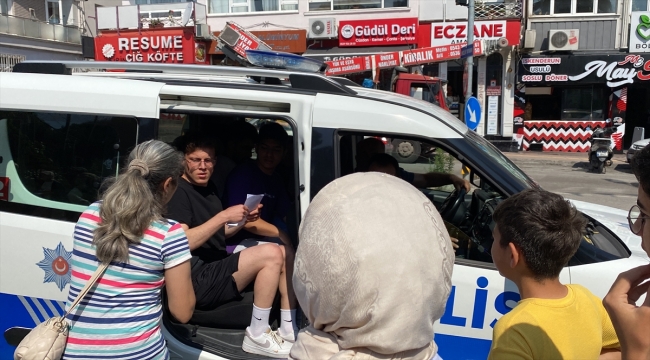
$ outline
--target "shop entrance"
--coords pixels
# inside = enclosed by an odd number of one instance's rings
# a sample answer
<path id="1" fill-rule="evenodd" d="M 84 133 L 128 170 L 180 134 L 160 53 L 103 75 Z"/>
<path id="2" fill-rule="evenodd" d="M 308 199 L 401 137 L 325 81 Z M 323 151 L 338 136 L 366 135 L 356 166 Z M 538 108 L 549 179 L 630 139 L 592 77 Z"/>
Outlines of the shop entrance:
<path id="1" fill-rule="evenodd" d="M 650 136 L 650 108 L 646 105 L 650 103 L 650 91 L 645 87 L 636 85 L 628 88 L 628 95 L 627 108 L 625 122 L 626 126 L 625 129 L 624 142 L 623 147 L 628 149 L 631 145 L 635 126 L 636 127 L 644 127 L 645 129 L 646 138 Z"/>

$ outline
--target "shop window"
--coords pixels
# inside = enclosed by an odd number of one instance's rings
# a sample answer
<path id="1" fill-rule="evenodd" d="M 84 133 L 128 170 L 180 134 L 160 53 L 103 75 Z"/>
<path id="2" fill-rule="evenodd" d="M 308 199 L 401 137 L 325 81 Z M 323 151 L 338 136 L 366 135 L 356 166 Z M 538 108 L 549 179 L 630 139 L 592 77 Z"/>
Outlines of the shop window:
<path id="1" fill-rule="evenodd" d="M 605 107 L 607 103 L 603 89 L 594 87 L 587 87 L 583 88 L 567 88 L 562 90 L 562 105 L 561 120 L 579 120 L 584 121 L 605 120 Z"/>
<path id="2" fill-rule="evenodd" d="M 99 187 L 103 180 L 116 174 L 128 153 L 135 146 L 138 124 L 134 118 L 56 113 L 0 112 L 0 119 L 7 119 L 8 137 L 11 155 L 21 184 L 29 194 L 21 194 L 19 198 L 33 205 L 54 206 L 49 201 L 61 203 L 56 208 L 69 210 L 69 205 L 88 205 L 97 199 Z M 34 202 L 29 198 L 40 199 Z"/>
<path id="3" fill-rule="evenodd" d="M 591 14 L 613 14 L 617 13 L 617 0 L 529 0 L 532 4 L 533 14 L 541 16 L 546 15 L 566 14 L 569 15 L 574 14 L 578 15 Z M 633 6 L 644 7 L 638 10 L 645 10 L 648 0 L 633 0 Z"/>
<path id="4" fill-rule="evenodd" d="M 222 13 L 240 13 L 259 12 L 282 11 L 298 11 L 298 0 L 208 0 L 209 13 L 213 14 Z"/>
<path id="5" fill-rule="evenodd" d="M 408 0 L 309 0 L 309 11 L 345 10 L 358 9 L 392 8 L 403 7 L 408 7 Z"/>

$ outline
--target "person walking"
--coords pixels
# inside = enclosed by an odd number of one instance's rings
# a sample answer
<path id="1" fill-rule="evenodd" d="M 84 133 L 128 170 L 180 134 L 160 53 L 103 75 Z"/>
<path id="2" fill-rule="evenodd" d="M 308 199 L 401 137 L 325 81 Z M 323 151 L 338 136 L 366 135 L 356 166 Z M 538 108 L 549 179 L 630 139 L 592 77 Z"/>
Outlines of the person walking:
<path id="1" fill-rule="evenodd" d="M 71 304 L 98 267 L 102 264 L 110 264 L 80 304 L 66 317 L 71 326 L 63 359 L 168 359 L 169 355 L 160 327 L 162 314 L 161 293 L 164 284 L 167 294 L 170 313 L 180 322 L 187 322 L 193 313 L 195 301 L 191 278 L 189 245 L 183 229 L 179 223 L 163 218 L 164 208 L 176 189 L 183 167 L 183 155 L 164 142 L 153 140 L 138 144 L 128 157 L 128 165 L 106 190 L 98 201 L 90 205 L 81 215 L 75 227 L 71 271 L 72 275 L 66 310 L 69 310 Z"/>

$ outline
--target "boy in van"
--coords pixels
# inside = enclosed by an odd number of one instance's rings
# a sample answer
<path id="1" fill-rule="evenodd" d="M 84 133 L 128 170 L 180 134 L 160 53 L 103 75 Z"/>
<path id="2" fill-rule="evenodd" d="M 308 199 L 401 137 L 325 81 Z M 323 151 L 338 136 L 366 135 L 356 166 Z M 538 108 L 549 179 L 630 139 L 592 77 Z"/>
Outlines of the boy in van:
<path id="1" fill-rule="evenodd" d="M 565 285 L 560 282 L 559 277 L 561 271 L 578 249 L 586 226 L 586 219 L 567 201 L 557 194 L 537 189 L 529 189 L 508 198 L 499 205 L 492 216 L 496 224 L 493 233 L 494 239 L 491 250 L 493 261 L 500 274 L 515 283 L 522 299 L 513 310 L 499 319 L 494 327 L 492 347 L 488 359 L 588 359 L 603 358 L 620 358 L 620 345 L 611 321 L 604 308 L 600 299 L 581 286 L 573 284 Z"/>

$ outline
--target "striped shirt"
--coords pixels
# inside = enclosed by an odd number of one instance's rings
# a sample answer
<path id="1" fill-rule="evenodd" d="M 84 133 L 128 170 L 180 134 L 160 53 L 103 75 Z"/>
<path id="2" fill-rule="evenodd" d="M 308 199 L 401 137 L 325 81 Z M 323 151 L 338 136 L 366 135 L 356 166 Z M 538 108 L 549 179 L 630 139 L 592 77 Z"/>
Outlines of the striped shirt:
<path id="1" fill-rule="evenodd" d="M 162 312 L 161 303 L 161 289 L 164 284 L 164 269 L 169 269 L 191 259 L 188 241 L 180 224 L 171 220 L 167 222 L 153 222 L 145 232 L 139 244 L 130 246 L 128 263 L 111 263 L 94 288 L 90 290 L 82 302 L 67 318 L 71 326 L 63 359 L 167 359 L 169 355 L 160 329 Z M 100 222 L 99 211 L 100 202 L 96 202 L 83 212 L 75 227 L 73 252 L 71 266 L 72 276 L 66 311 L 99 266 L 92 243 L 94 230 Z"/>

